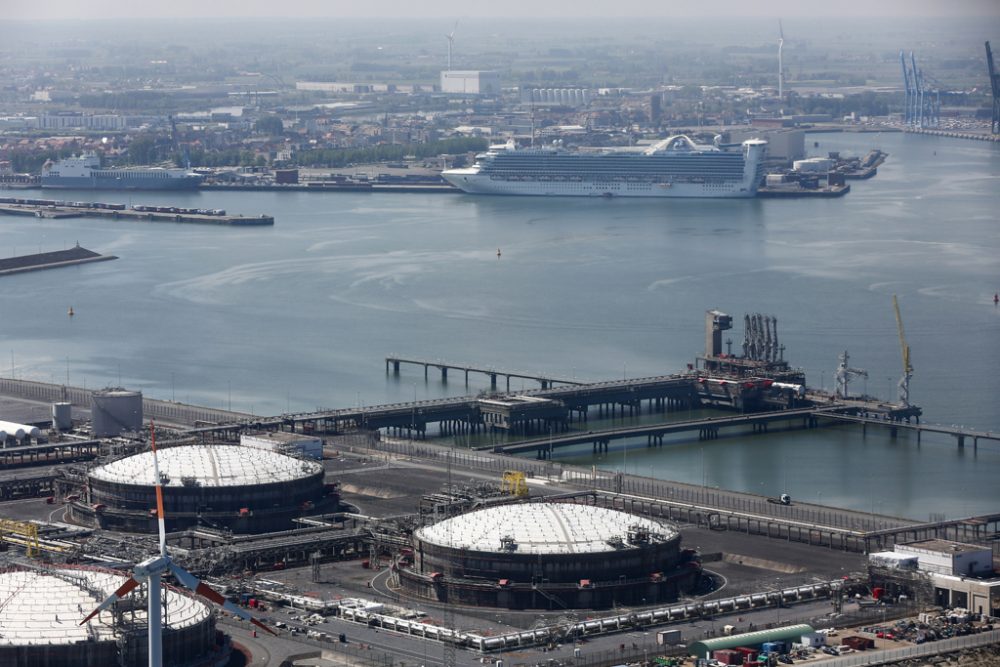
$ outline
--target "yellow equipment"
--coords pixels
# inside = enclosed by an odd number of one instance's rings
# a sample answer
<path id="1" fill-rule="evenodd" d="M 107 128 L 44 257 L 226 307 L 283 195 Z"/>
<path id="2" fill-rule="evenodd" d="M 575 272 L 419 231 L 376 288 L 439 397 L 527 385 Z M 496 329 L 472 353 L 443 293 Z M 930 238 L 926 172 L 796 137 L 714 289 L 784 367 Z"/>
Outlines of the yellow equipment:
<path id="1" fill-rule="evenodd" d="M 24 522 L 6 519 L 0 519 L 0 542 L 5 542 L 25 547 L 27 557 L 33 557 L 39 554 L 40 549 L 38 535 L 38 525 L 28 522 Z"/>
<path id="2" fill-rule="evenodd" d="M 511 471 L 509 470 L 504 472 L 502 478 L 505 492 L 516 497 L 526 497 L 530 494 L 526 479 L 525 473 L 520 471 Z"/>
<path id="3" fill-rule="evenodd" d="M 910 349 L 906 342 L 904 330 L 897 298 L 895 294 L 893 296 L 893 302 L 902 355 L 903 369 L 904 373 L 898 384 L 899 390 L 899 401 L 905 407 L 909 406 L 909 382 L 913 372 L 913 368 L 910 359 Z"/>

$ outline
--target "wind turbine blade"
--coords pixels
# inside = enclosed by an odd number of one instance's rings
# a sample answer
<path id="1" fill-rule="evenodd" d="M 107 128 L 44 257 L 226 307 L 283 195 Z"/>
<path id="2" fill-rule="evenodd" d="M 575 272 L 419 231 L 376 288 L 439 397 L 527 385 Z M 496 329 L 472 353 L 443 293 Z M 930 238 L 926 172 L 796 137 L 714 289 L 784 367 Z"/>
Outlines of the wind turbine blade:
<path id="1" fill-rule="evenodd" d="M 250 622 L 260 628 L 273 635 L 278 635 L 275 631 L 255 618 L 248 612 L 238 607 L 219 593 L 206 584 L 202 582 L 185 570 L 171 561 L 168 567 L 174 575 L 185 587 L 215 603 L 231 613 Z"/>
<path id="2" fill-rule="evenodd" d="M 80 623 L 81 626 L 85 624 L 100 612 L 106 609 L 129 593 L 140 584 L 135 578 L 131 577 L 111 595 L 106 599 Z"/>
<path id="3" fill-rule="evenodd" d="M 161 480 L 158 464 L 155 436 L 155 425 L 152 419 L 150 422 L 151 440 L 151 447 L 154 465 L 156 502 L 157 504 L 157 514 L 159 534 L 160 556 L 166 556 L 166 541 L 164 507 Z"/>
<path id="4" fill-rule="evenodd" d="M 783 41 L 783 34 L 782 23 L 780 19 L 779 18 L 778 24 L 779 22 L 779 36 L 782 41 Z"/>

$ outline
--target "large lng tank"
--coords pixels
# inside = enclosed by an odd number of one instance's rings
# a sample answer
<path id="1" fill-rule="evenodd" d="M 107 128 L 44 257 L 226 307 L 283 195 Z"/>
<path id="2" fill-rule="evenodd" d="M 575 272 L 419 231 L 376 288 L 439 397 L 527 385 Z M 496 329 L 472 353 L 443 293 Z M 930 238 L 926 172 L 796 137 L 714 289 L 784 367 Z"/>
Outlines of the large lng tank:
<path id="1" fill-rule="evenodd" d="M 118 665 L 141 667 L 147 664 L 147 615 L 142 586 L 116 604 L 117 612 L 104 611 L 85 625 L 80 625 L 86 614 L 125 582 L 126 576 L 117 572 L 61 566 L 57 568 L 27 568 L 16 566 L 0 571 L 0 665 L 16 667 L 42 665 L 49 667 L 106 667 Z M 214 617 L 206 604 L 167 587 L 164 591 L 164 613 L 163 646 L 164 664 L 190 664 L 211 658 L 224 659 L 227 648 L 218 645 Z"/>
<path id="2" fill-rule="evenodd" d="M 675 600 L 680 592 L 695 587 L 701 571 L 692 551 L 681 552 L 681 535 L 667 524 L 612 509 L 566 503 L 534 502 L 498 506 L 474 511 L 414 531 L 414 566 L 399 571 L 404 590 L 417 596 L 455 603 L 508 608 L 604 608 L 619 604 L 650 604 Z"/>
<path id="3" fill-rule="evenodd" d="M 336 495 L 327 495 L 322 464 L 270 451 L 233 445 L 193 445 L 160 449 L 158 454 L 167 531 L 178 531 L 203 523 L 214 526 L 224 526 L 236 532 L 263 532 L 293 528 L 292 519 L 336 505 Z M 88 472 L 86 493 L 71 505 L 71 516 L 79 522 L 106 528 L 143 532 L 157 532 L 154 468 L 151 452 L 143 452 L 98 466 Z"/>

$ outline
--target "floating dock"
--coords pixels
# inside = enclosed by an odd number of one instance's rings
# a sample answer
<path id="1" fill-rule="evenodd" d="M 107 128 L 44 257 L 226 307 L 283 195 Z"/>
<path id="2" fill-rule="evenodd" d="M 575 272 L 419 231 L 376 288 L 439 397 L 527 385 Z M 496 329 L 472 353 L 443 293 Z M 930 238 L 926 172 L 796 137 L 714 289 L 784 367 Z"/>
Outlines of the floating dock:
<path id="1" fill-rule="evenodd" d="M 242 226 L 274 225 L 274 216 L 264 215 L 250 217 L 226 215 L 224 211 L 161 206 L 141 206 L 127 207 L 123 204 L 116 204 L 96 202 L 74 202 L 8 197 L 0 197 L 0 214 L 28 216 L 46 219 L 58 219 L 84 217 L 98 217 L 118 220 Z"/>
<path id="2" fill-rule="evenodd" d="M 13 257 L 0 260 L 0 276 L 5 275 L 96 262 L 118 259 L 112 255 L 103 255 L 77 245 L 73 248 L 66 250 Z"/>
<path id="3" fill-rule="evenodd" d="M 780 186 L 766 186 L 758 188 L 757 196 L 763 198 L 830 198 L 843 196 L 850 192 L 851 187 L 849 184 L 816 188 L 804 188 L 795 184 L 784 184 Z"/>

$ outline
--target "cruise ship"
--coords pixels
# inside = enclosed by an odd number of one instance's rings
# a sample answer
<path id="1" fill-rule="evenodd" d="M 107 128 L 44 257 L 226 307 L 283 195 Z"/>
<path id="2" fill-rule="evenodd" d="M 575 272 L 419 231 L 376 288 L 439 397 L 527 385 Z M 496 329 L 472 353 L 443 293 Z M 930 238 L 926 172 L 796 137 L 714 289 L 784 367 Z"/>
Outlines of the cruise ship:
<path id="1" fill-rule="evenodd" d="M 139 190 L 180 190 L 197 188 L 203 179 L 200 175 L 185 169 L 148 167 L 112 168 L 102 168 L 100 155 L 92 153 L 86 153 L 80 156 L 65 158 L 55 162 L 48 161 L 42 166 L 41 188 L 64 189 Z"/>
<path id="2" fill-rule="evenodd" d="M 473 167 L 444 170 L 442 176 L 449 182 L 467 193 L 480 194 L 560 196 L 684 197 L 754 197 L 762 177 L 762 168 L 767 142 L 759 139 L 746 140 L 734 150 L 725 150 L 717 145 L 698 144 L 685 135 L 674 135 L 643 150 L 570 151 L 559 147 L 517 148 L 513 141 L 491 146 L 487 152 L 478 155 Z"/>

